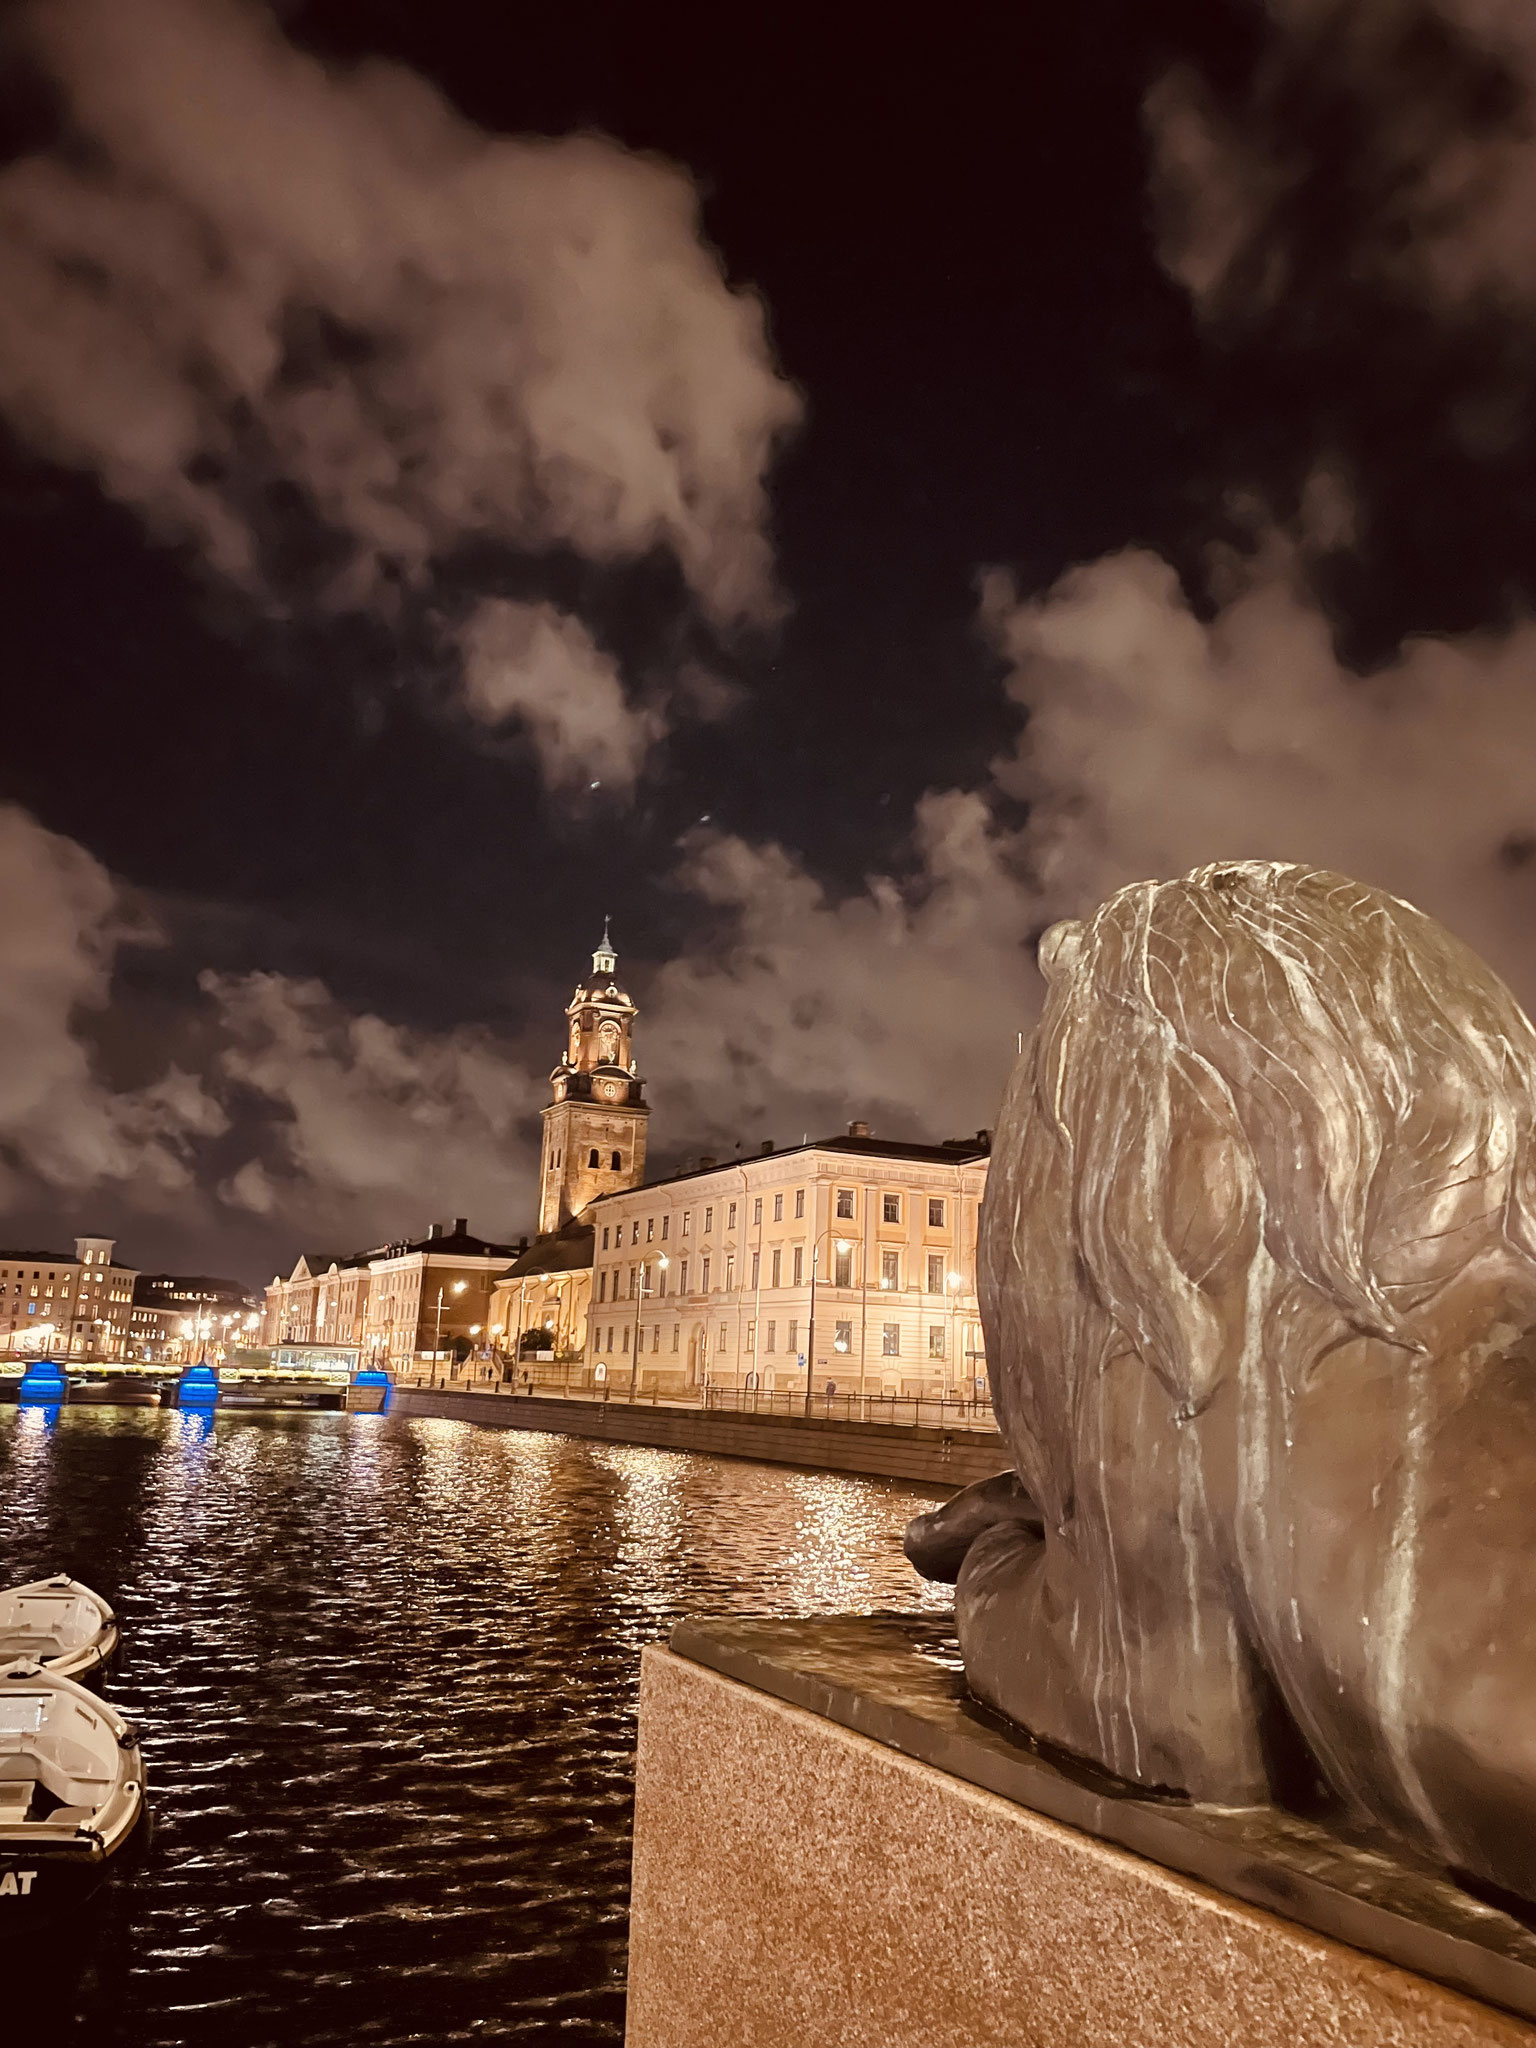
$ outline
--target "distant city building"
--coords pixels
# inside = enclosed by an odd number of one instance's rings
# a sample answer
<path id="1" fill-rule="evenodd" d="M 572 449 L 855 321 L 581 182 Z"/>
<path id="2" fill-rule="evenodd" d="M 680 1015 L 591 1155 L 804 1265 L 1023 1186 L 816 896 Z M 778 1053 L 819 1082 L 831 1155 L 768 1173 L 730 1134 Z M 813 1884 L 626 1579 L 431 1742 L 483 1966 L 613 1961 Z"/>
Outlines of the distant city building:
<path id="1" fill-rule="evenodd" d="M 133 1285 L 130 1328 L 130 1356 L 147 1361 L 180 1361 L 192 1346 L 202 1348 L 211 1343 L 227 1348 L 255 1341 L 261 1320 L 261 1302 L 242 1282 L 208 1276 L 139 1274 Z"/>
<path id="2" fill-rule="evenodd" d="M 582 1362 L 586 1353 L 588 1313 L 592 1282 L 594 1232 L 591 1224 L 578 1217 L 567 1221 L 559 1230 L 537 1238 L 493 1287 L 489 1326 L 490 1343 L 508 1362 L 509 1369 L 532 1369 L 540 1364 Z"/>
<path id="3" fill-rule="evenodd" d="M 880 1139 L 858 1121 L 842 1136 L 698 1166 L 650 1185 L 644 1182 L 649 1111 L 633 1048 L 637 1006 L 621 986 L 607 926 L 566 1011 L 566 1047 L 552 1073 L 539 1165 L 539 1236 L 514 1246 L 471 1237 L 464 1218 L 414 1239 L 342 1257 L 307 1252 L 267 1289 L 261 1340 L 270 1347 L 340 1346 L 410 1379 L 488 1379 L 679 1395 L 708 1386 L 778 1392 L 975 1397 L 986 1385 L 976 1286 L 976 1245 L 989 1156 L 989 1133 L 937 1144 Z"/>
<path id="4" fill-rule="evenodd" d="M 276 1276 L 267 1289 L 261 1329 L 262 1344 L 274 1349 L 355 1349 L 361 1358 L 401 1374 L 418 1364 L 427 1375 L 476 1347 L 487 1338 L 493 1282 L 527 1245 L 498 1243 L 472 1236 L 463 1217 L 450 1224 L 432 1224 L 424 1238 L 400 1241 L 344 1257 L 302 1253 L 289 1277 Z"/>
<path id="5" fill-rule="evenodd" d="M 702 1167 L 661 1182 L 601 1198 L 586 1211 L 597 1236 L 586 1378 L 663 1394 L 715 1386 L 865 1395 L 972 1395 L 983 1390 L 985 1370 L 975 1278 L 977 1230 L 989 1154 L 989 1133 L 938 1145 L 878 1139 L 856 1121 L 845 1136 Z"/>
<path id="6" fill-rule="evenodd" d="M 0 1356 L 43 1354 L 87 1359 L 120 1360 L 127 1357 L 131 1334 L 132 1295 L 137 1272 L 113 1260 L 114 1238 L 77 1237 L 74 1252 L 0 1250 Z"/>

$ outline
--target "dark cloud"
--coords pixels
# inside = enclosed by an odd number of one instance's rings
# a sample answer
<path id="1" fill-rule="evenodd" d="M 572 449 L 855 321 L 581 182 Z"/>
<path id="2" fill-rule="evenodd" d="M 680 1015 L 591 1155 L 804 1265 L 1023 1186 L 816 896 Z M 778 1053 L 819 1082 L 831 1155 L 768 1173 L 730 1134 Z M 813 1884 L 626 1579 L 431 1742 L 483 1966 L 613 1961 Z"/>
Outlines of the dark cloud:
<path id="1" fill-rule="evenodd" d="M 331 67 L 289 45 L 263 7 L 240 0 L 39 0 L 23 15 L 28 49 L 60 96 L 60 134 L 0 172 L 0 414 L 42 455 L 90 472 L 160 538 L 192 548 L 216 574 L 268 606 L 366 609 L 391 618 L 471 543 L 532 556 L 559 549 L 598 566 L 670 557 L 695 605 L 718 629 L 770 615 L 777 604 L 767 526 L 766 467 L 800 407 L 773 363 L 758 302 L 730 285 L 700 233 L 697 194 L 684 171 L 594 136 L 518 141 L 474 128 L 418 75 L 382 61 Z M 532 721 L 536 755 L 567 776 L 577 715 L 550 723 L 548 646 L 583 631 L 557 620 L 530 638 L 524 677 L 504 631 L 493 696 Z M 486 621 L 469 607 L 475 707 L 484 713 Z M 450 643 L 464 609 L 461 589 L 442 617 Z"/>

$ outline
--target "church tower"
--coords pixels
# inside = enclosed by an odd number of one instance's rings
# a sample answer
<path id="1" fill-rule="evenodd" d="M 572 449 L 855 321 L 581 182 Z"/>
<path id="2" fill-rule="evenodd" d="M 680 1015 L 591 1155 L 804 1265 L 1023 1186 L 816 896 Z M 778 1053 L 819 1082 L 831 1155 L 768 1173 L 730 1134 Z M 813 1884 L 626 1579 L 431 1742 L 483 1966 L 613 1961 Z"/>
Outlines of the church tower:
<path id="1" fill-rule="evenodd" d="M 599 1195 L 637 1186 L 643 1180 L 649 1110 L 633 1056 L 632 1031 L 637 1009 L 616 979 L 617 963 L 606 920 L 602 942 L 592 956 L 592 972 L 578 985 L 566 1012 L 568 1029 L 565 1054 L 551 1073 L 553 1100 L 543 1111 L 539 1233 L 555 1232 Z"/>

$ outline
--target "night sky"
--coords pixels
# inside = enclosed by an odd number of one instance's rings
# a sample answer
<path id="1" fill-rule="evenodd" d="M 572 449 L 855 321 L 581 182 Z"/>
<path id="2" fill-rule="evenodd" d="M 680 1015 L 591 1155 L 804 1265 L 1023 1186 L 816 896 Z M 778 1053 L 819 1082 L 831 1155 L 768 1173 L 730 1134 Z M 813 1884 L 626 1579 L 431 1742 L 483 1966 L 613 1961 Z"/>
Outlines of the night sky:
<path id="1" fill-rule="evenodd" d="M 537 1121 L 569 991 L 610 913 L 651 1095 L 653 1164 L 872 1121 L 879 1135 L 937 1138 L 987 1125 L 1036 998 L 1033 939 L 1125 880 L 1243 854 L 1338 865 L 1440 914 L 1536 999 L 1536 441 L 1536 32 L 1472 0 L 1162 4 L 937 11 L 909 38 L 884 13 L 751 17 L 591 4 L 516 10 L 459 0 L 298 0 L 272 14 L 228 0 L 58 0 L 8 15 L 0 202 L 0 556 L 7 591 L 0 819 L 0 1238 L 18 1242 L 116 1230 L 124 1257 L 265 1276 L 304 1247 L 344 1252 L 457 1213 L 491 1236 L 529 1228 Z"/>

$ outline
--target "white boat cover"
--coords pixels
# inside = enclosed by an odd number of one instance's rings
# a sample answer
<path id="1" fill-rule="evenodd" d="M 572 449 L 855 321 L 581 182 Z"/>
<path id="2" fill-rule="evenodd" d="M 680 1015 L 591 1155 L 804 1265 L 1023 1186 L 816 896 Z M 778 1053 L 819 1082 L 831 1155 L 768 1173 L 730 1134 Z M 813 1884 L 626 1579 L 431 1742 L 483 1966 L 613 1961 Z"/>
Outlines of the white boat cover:
<path id="1" fill-rule="evenodd" d="M 135 1732 L 109 1705 L 83 1687 L 28 1660 L 0 1666 L 0 1859 L 18 1850 L 58 1848 L 84 1852 L 93 1862 L 112 1853 L 133 1829 L 141 1815 L 144 1795 L 142 1764 Z"/>
<path id="2" fill-rule="evenodd" d="M 84 1676 L 104 1665 L 118 1645 L 118 1627 L 110 1605 L 89 1587 L 62 1574 L 50 1579 L 0 1591 L 0 1665 L 33 1658 L 58 1675 L 74 1679 Z"/>

